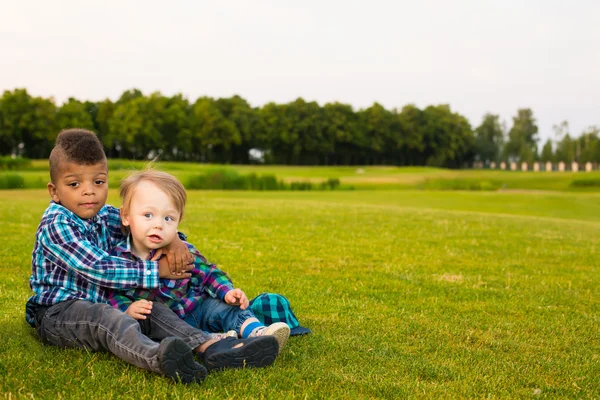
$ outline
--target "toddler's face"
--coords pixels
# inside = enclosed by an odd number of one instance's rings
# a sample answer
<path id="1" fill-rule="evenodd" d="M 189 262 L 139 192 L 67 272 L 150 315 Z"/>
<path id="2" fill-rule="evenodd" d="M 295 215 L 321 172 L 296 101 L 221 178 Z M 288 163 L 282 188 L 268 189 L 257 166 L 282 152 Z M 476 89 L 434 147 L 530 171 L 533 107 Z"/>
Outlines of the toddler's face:
<path id="1" fill-rule="evenodd" d="M 66 161 L 62 161 L 59 167 L 59 172 L 55 182 L 48 183 L 48 189 L 52 199 L 83 219 L 88 219 L 94 217 L 105 204 L 108 192 L 108 168 L 106 162 L 90 165 L 84 165 Z"/>
<path id="2" fill-rule="evenodd" d="M 122 221 L 123 225 L 128 226 L 131 232 L 133 249 L 137 255 L 143 254 L 145 259 L 151 249 L 161 248 L 171 243 L 177 234 L 178 225 L 180 218 L 180 214 L 174 205 L 170 197 L 153 183 L 149 181 L 141 181 L 137 186 L 131 200 L 128 210 L 122 210 Z"/>

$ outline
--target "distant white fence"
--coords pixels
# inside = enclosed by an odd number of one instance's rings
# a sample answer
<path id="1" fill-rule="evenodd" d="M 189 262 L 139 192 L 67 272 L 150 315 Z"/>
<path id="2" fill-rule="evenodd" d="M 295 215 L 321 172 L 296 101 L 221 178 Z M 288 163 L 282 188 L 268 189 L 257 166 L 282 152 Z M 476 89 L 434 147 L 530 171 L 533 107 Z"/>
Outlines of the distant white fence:
<path id="1" fill-rule="evenodd" d="M 495 162 L 490 162 L 488 166 L 482 162 L 473 162 L 473 169 L 485 169 L 483 168 L 517 171 L 549 172 L 564 172 L 568 171 L 573 172 L 590 172 L 600 169 L 600 164 L 590 162 L 582 163 L 572 162 L 570 165 L 564 162 L 553 163 L 549 162 L 544 163 L 540 162 L 536 162 L 529 164 L 526 162 L 522 162 L 518 164 L 514 162 L 507 163 L 503 161 L 498 164 Z"/>

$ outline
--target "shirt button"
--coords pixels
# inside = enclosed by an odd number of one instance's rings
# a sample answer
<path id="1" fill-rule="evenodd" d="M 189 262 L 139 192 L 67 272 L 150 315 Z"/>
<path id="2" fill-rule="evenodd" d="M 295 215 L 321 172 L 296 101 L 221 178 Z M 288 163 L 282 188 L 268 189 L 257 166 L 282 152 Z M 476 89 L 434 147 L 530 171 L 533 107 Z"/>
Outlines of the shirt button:
<path id="1" fill-rule="evenodd" d="M 145 275 L 151 275 L 152 271 L 148 269 L 148 270 L 145 271 Z"/>

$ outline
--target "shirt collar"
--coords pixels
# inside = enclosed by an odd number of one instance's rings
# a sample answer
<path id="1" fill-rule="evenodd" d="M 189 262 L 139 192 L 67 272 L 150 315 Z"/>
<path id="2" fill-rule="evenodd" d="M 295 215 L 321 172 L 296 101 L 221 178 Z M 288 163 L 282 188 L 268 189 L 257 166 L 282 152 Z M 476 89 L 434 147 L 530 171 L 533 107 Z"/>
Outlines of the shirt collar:
<path id="1" fill-rule="evenodd" d="M 119 254 L 126 255 L 131 258 L 139 259 L 139 257 L 132 252 L 131 242 L 132 238 L 131 234 L 129 234 L 126 239 L 122 241 L 115 247 L 115 251 L 119 253 Z M 151 250 L 149 256 L 147 260 L 150 260 L 154 255 L 156 251 L 157 250 Z"/>

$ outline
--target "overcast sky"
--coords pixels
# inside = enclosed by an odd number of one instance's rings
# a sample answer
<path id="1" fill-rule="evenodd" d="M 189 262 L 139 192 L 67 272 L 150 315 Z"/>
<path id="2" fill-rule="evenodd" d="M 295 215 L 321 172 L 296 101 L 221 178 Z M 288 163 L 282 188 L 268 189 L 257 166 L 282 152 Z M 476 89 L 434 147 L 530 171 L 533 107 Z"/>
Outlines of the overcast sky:
<path id="1" fill-rule="evenodd" d="M 364 108 L 377 101 L 389 109 L 412 103 L 422 108 L 428 105 L 446 103 L 477 127 L 486 112 L 497 114 L 510 126 L 518 108 L 532 108 L 543 139 L 553 136 L 552 126 L 566 119 L 576 137 L 589 125 L 600 125 L 600 0 L 527 0 L 313 1 L 147 1 L 18 1 L 0 0 L 0 91 L 24 87 L 34 96 L 54 97 L 58 104 L 70 97 L 86 100 L 117 99 L 124 90 L 137 87 L 147 94 L 157 90 L 168 96 L 181 92 L 193 102 L 198 96 L 227 97 L 238 94 L 257 107 L 271 101 L 283 104 L 299 97 L 322 104 L 337 101 Z"/>

